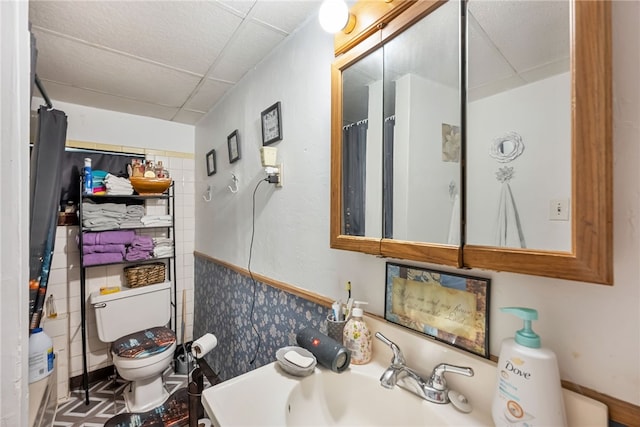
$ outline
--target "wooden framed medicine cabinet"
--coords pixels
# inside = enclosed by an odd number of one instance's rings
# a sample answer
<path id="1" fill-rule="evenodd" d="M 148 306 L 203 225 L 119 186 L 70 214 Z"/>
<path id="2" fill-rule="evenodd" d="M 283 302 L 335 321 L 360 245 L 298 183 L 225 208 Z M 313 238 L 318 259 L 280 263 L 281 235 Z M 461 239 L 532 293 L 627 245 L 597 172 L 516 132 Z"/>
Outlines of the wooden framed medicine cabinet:
<path id="1" fill-rule="evenodd" d="M 469 11 L 475 0 L 462 1 L 358 1 L 351 11 L 356 17 L 370 11 L 368 28 L 359 28 L 349 35 L 341 34 L 335 38 L 336 58 L 332 66 L 331 197 L 330 247 L 382 256 L 466 268 L 477 268 L 613 285 L 612 166 L 611 6 L 607 0 L 584 1 L 566 0 L 555 2 L 567 11 L 567 57 L 557 62 L 566 64 L 567 98 L 566 116 L 567 138 L 557 138 L 566 148 L 567 179 L 562 184 L 567 188 L 564 208 L 569 210 L 565 223 L 553 223 L 567 228 L 565 247 L 559 249 L 553 245 L 507 246 L 473 238 L 470 227 L 479 216 L 470 208 L 478 194 L 473 188 L 476 180 L 468 178 L 478 165 L 470 153 L 479 139 L 469 133 L 475 117 L 468 98 L 476 95 L 468 86 L 468 73 L 473 74 L 473 55 L 480 56 L 485 52 L 474 52 L 474 36 L 469 35 Z M 389 165 L 384 163 L 390 152 L 382 137 L 378 143 L 367 140 L 367 153 L 348 153 L 343 134 L 348 125 L 363 122 L 380 135 L 385 135 L 380 124 L 387 118 L 394 118 L 397 126 L 422 120 L 420 116 L 396 117 L 398 107 L 390 113 L 387 107 L 398 88 L 390 94 L 388 77 L 399 65 L 384 63 L 398 57 L 412 55 L 423 48 L 413 43 L 389 50 L 392 54 L 387 55 L 385 50 L 407 37 L 419 25 L 430 20 L 424 27 L 429 31 L 456 30 L 458 35 L 459 84 L 458 88 L 459 122 L 450 119 L 452 136 L 458 123 L 461 142 L 458 170 L 449 167 L 449 175 L 442 179 L 439 164 L 429 164 L 430 175 L 416 175 L 415 168 L 394 168 L 407 176 L 399 179 L 395 173 L 391 182 L 400 180 L 404 185 L 389 193 Z M 410 204 L 389 214 L 389 205 L 396 206 L 400 196 L 409 199 L 425 199 L 435 201 L 420 218 L 423 223 L 436 222 L 438 229 L 448 228 L 449 238 L 417 238 L 401 230 L 417 210 Z M 458 215 L 447 206 L 447 220 L 443 220 L 435 194 L 428 193 L 428 184 L 438 180 L 449 183 L 449 194 L 460 194 Z M 367 106 L 364 120 L 348 116 L 357 97 L 349 85 L 360 75 L 367 75 Z M 365 171 L 356 172 L 356 191 L 362 191 L 366 203 L 359 211 L 351 206 L 353 173 L 351 169 L 359 156 L 367 156 Z M 516 194 L 527 215 L 535 194 L 525 191 Z M 447 10 L 460 10 L 460 24 L 443 24 Z M 533 161 L 535 168 L 545 173 L 555 168 L 551 165 Z M 523 163 L 514 163 L 516 180 L 525 175 Z M 535 153 L 535 140 L 524 152 L 530 163 Z M 450 60 L 431 55 L 430 68 Z M 549 223 L 549 196 L 545 195 L 543 214 Z M 500 21 L 504 23 L 533 20 L 533 15 Z M 359 227 L 351 215 L 366 217 L 366 226 Z M 444 40 L 443 32 L 419 38 Z M 529 235 L 553 235 L 549 230 Z M 524 50 L 526 57 L 535 55 Z M 494 170 L 483 171 L 492 176 Z M 456 86 L 450 80 L 449 89 Z M 443 145 L 445 123 L 443 118 Z"/>

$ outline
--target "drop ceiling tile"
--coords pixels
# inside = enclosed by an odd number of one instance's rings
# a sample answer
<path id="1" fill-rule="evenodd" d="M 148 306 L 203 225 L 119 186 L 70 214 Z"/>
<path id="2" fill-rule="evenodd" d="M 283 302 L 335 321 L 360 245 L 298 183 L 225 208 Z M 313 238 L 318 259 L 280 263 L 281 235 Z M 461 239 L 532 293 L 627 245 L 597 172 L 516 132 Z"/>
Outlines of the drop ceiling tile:
<path id="1" fill-rule="evenodd" d="M 145 102 L 155 103 L 171 107 L 178 107 L 183 104 L 201 79 L 198 77 L 83 44 L 78 42 L 38 31 L 33 31 L 36 37 L 38 49 L 37 73 L 41 78 L 55 81 L 72 86 L 79 87 Z"/>
<path id="2" fill-rule="evenodd" d="M 178 108 L 174 108 L 148 103 L 141 102 L 108 94 L 91 91 L 75 87 L 70 87 L 47 80 L 43 80 L 42 82 L 46 92 L 52 100 L 52 104 L 56 109 L 56 101 L 68 102 L 75 104 L 89 106 L 102 109 L 167 120 L 171 120 L 174 115 L 178 112 Z M 34 95 L 39 96 L 37 90 Z"/>
<path id="3" fill-rule="evenodd" d="M 205 114 L 205 113 L 182 109 L 174 116 L 173 121 L 180 123 L 195 125 Z"/>
<path id="4" fill-rule="evenodd" d="M 212 107 L 232 86 L 232 84 L 209 79 L 207 79 L 190 100 L 185 104 L 185 108 L 203 112 L 208 112 Z"/>
<path id="5" fill-rule="evenodd" d="M 520 75 L 514 74 L 501 80 L 492 80 L 483 85 L 470 88 L 467 93 L 467 98 L 470 103 L 480 99 L 510 90 L 514 89 L 521 86 L 526 83 L 521 77 Z"/>
<path id="6" fill-rule="evenodd" d="M 236 82 L 240 80 L 244 74 L 252 68 L 274 49 L 278 44 L 284 40 L 285 36 L 273 30 L 267 28 L 262 25 L 251 22 L 247 22 L 238 35 L 230 44 L 220 57 L 220 61 L 215 67 L 209 77 L 232 82 Z"/>
<path id="7" fill-rule="evenodd" d="M 496 48 L 483 30 L 474 19 L 475 15 L 471 15 L 469 20 L 468 43 L 468 55 L 467 59 L 468 73 L 468 87 L 472 89 L 478 87 L 488 84 L 494 81 L 498 81 L 506 79 L 516 74 L 514 70 Z"/>
<path id="8" fill-rule="evenodd" d="M 519 73 L 525 81 L 529 82 L 533 82 L 553 76 L 562 73 L 566 73 L 570 71 L 570 62 L 569 58 L 565 58 L 552 63 L 542 65 L 536 68 Z"/>
<path id="9" fill-rule="evenodd" d="M 311 16 L 316 16 L 321 2 L 318 0 L 308 0 L 286 1 L 277 0 L 273 1 L 258 1 L 252 11 L 251 17 L 256 20 L 263 22 L 281 30 L 288 34 L 295 30 L 299 26 L 301 22 L 306 21 Z"/>
<path id="10" fill-rule="evenodd" d="M 240 17 L 215 2 L 193 1 L 127 1 L 123 2 L 99 1 L 32 1 L 30 5 L 30 18 L 33 25 L 71 36 L 86 41 L 188 71 L 203 75 L 223 48 L 242 21 Z"/>
<path id="11" fill-rule="evenodd" d="M 468 4 L 472 13 L 500 51 L 518 72 L 535 68 L 541 65 L 555 62 L 563 58 L 569 58 L 570 42 L 570 4 L 568 0 L 561 1 L 525 1 L 515 2 L 473 1 Z"/>
<path id="12" fill-rule="evenodd" d="M 406 74 L 417 74 L 426 79 L 457 89 L 459 88 L 459 60 L 460 52 L 458 31 L 459 13 L 459 2 L 448 2 L 387 44 L 384 49 L 385 78 L 394 80 Z M 406 48 L 411 45 L 411 49 Z"/>
<path id="13" fill-rule="evenodd" d="M 221 6 L 226 8 L 238 14 L 239 16 L 244 17 L 249 13 L 256 3 L 256 0 L 216 0 Z"/>

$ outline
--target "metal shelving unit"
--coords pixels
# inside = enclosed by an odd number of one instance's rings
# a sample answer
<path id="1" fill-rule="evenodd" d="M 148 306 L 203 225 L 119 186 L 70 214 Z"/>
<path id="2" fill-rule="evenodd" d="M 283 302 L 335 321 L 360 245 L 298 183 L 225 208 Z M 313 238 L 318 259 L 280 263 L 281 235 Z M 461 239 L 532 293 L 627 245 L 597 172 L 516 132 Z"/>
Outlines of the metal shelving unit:
<path id="1" fill-rule="evenodd" d="M 86 310 L 86 270 L 95 267 L 110 265 L 130 265 L 166 261 L 167 265 L 167 280 L 172 282 L 171 304 L 173 311 L 170 327 L 177 333 L 177 287 L 175 275 L 176 268 L 175 261 L 176 257 L 175 246 L 175 191 L 173 181 L 167 192 L 160 195 L 91 195 L 83 194 L 83 181 L 81 177 L 80 188 L 79 217 L 79 223 L 80 277 L 81 323 L 83 372 L 82 377 L 83 387 L 85 394 L 85 404 L 89 405 L 89 382 L 87 360 Z M 103 231 L 130 230 L 141 230 L 166 229 L 169 237 L 174 243 L 172 256 L 159 258 L 151 258 L 146 260 L 126 261 L 88 266 L 84 266 L 83 239 L 85 232 L 96 232 L 83 226 L 83 202 L 89 200 L 98 203 L 125 203 L 132 202 L 145 205 L 147 200 L 167 200 L 166 212 L 171 216 L 171 226 L 149 226 L 118 228 L 110 230 L 99 230 Z"/>

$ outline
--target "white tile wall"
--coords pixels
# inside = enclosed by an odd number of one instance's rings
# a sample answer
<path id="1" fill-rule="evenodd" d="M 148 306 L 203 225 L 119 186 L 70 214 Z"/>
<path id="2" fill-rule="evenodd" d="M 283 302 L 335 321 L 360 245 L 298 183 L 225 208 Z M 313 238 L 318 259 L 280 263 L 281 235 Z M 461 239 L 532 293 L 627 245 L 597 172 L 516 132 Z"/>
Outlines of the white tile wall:
<path id="1" fill-rule="evenodd" d="M 55 328 L 56 334 L 54 341 L 55 350 L 58 354 L 58 395 L 61 400 L 69 397 L 69 385 L 68 378 L 83 374 L 80 305 L 80 283 L 79 252 L 76 241 L 78 230 L 76 226 L 60 226 L 57 230 L 55 247 L 47 294 L 54 296 L 59 318 L 58 322 L 64 322 L 63 328 L 48 320 L 42 323 L 46 327 Z M 185 341 L 193 340 L 193 288 L 194 213 L 194 160 L 178 157 L 166 157 L 154 156 L 154 161 L 161 160 L 167 166 L 175 182 L 176 250 L 177 310 L 178 340 L 181 340 L 182 304 L 182 291 L 186 290 L 186 320 Z M 108 352 L 108 344 L 99 341 L 95 324 L 95 316 L 91 308 L 87 306 L 87 362 L 90 371 L 111 365 Z M 124 282 L 123 269 L 122 265 L 92 267 L 86 270 L 86 297 L 103 286 L 122 286 Z M 147 209 L 149 214 L 165 214 L 166 200 L 148 201 Z M 156 231 L 149 234 L 153 236 L 166 236 L 166 232 Z"/>

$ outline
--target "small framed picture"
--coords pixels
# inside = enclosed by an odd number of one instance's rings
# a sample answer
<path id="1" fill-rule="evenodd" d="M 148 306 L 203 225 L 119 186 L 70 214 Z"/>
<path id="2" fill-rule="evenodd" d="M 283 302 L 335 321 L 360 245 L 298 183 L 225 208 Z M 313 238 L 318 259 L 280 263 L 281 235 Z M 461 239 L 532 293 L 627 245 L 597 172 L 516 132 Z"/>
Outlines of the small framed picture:
<path id="1" fill-rule="evenodd" d="M 489 359 L 489 309 L 490 279 L 463 275 L 439 271 L 426 268 L 387 262 L 386 269 L 385 319 L 389 321 L 419 332 L 451 345 Z"/>
<path id="2" fill-rule="evenodd" d="M 228 147 L 229 163 L 233 163 L 240 159 L 239 139 L 238 130 L 234 130 L 227 138 Z"/>
<path id="3" fill-rule="evenodd" d="M 210 176 L 216 173 L 216 154 L 215 149 L 211 149 L 206 155 L 207 175 Z"/>
<path id="4" fill-rule="evenodd" d="M 262 140 L 264 146 L 269 145 L 282 139 L 282 130 L 281 107 L 280 101 L 276 103 L 261 112 Z"/>

